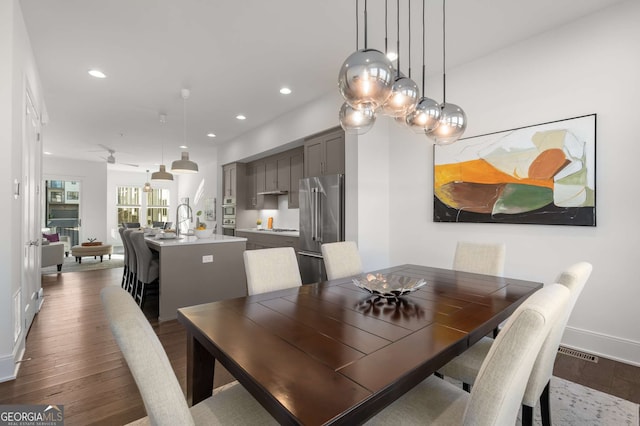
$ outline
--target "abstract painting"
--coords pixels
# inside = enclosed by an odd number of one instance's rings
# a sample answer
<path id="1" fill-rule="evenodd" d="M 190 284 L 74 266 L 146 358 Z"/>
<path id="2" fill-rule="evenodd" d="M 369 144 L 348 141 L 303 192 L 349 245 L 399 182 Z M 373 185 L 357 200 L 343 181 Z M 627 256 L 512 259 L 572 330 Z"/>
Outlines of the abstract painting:
<path id="1" fill-rule="evenodd" d="M 434 222 L 512 223 L 596 226 L 595 195 L 595 166 L 596 114 L 583 116 L 461 139 L 451 145 L 436 145 L 434 149 Z"/>

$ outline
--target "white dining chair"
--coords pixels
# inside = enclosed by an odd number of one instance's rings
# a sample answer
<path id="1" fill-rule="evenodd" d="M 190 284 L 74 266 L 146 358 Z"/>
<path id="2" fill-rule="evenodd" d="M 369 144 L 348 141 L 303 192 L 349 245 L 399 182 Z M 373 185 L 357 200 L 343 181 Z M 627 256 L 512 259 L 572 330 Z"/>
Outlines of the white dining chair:
<path id="1" fill-rule="evenodd" d="M 480 243 L 460 241 L 457 245 L 454 257 L 453 270 L 489 275 L 500 276 L 504 276 L 504 270 L 506 251 L 506 247 L 504 243 Z"/>
<path id="2" fill-rule="evenodd" d="M 164 349 L 152 328 L 142 312 L 127 292 L 118 286 L 108 286 L 101 291 L 101 298 L 113 335 L 124 356 L 142 397 L 148 417 L 135 422 L 135 424 L 148 424 L 165 426 L 191 425 L 278 424 L 264 408 L 239 384 L 228 387 L 190 408 L 188 406 L 182 390 Z"/>
<path id="3" fill-rule="evenodd" d="M 321 251 L 323 256 L 327 277 L 330 280 L 338 279 L 355 275 L 361 274 L 363 270 L 361 258 L 356 243 L 352 241 L 342 241 L 344 242 L 327 243 L 321 245 Z"/>
<path id="4" fill-rule="evenodd" d="M 243 255 L 247 282 L 248 295 L 253 295 L 266 292 L 301 286 L 302 282 L 295 252 L 292 247 L 282 247 L 278 248 L 273 248 L 254 250 L 246 250 Z"/>
<path id="5" fill-rule="evenodd" d="M 585 285 L 592 271 L 592 264 L 585 262 L 579 262 L 571 266 L 557 276 L 556 282 L 566 287 L 570 292 L 570 299 L 564 311 L 553 325 L 552 330 L 538 355 L 526 388 L 522 402 L 523 414 L 523 426 L 531 425 L 533 420 L 533 409 L 540 400 L 542 426 L 550 426 L 549 393 L 549 385 L 558 348 L 566 325 L 577 300 Z M 469 349 L 451 361 L 438 371 L 441 375 L 453 378 L 468 384 L 474 384 L 483 361 L 494 343 L 493 339 L 484 337 Z"/>
<path id="6" fill-rule="evenodd" d="M 367 424 L 376 425 L 403 424 L 445 425 L 512 425 L 516 423 L 518 413 L 527 382 L 538 353 L 549 333 L 552 325 L 566 308 L 570 295 L 569 289 L 561 284 L 552 284 L 539 290 L 522 303 L 510 317 L 485 358 L 476 379 L 476 383 L 470 394 L 452 384 L 433 375 L 420 383 L 371 419 Z"/>

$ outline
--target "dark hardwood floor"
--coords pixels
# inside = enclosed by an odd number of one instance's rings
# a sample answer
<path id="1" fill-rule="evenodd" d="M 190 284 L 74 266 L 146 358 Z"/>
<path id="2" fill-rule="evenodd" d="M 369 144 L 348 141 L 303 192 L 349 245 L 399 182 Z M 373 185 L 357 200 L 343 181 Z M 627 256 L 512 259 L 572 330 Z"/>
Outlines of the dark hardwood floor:
<path id="1" fill-rule="evenodd" d="M 144 406 L 133 379 L 108 326 L 99 297 L 100 290 L 105 286 L 120 285 L 122 268 L 104 270 L 44 275 L 42 281 L 45 297 L 43 308 L 36 317 L 27 338 L 27 346 L 23 362 L 16 380 L 0 383 L 0 404 L 64 404 L 66 425 L 121 425 L 145 416 Z M 600 358 L 597 364 L 560 354 L 556 359 L 555 375 L 640 404 L 640 368 Z M 164 347 L 184 391 L 186 383 L 186 336 L 183 327 L 176 321 L 157 323 L 157 300 L 150 298 L 145 308 L 145 312 Z M 219 386 L 232 380 L 231 376 L 218 365 L 213 386 Z"/>

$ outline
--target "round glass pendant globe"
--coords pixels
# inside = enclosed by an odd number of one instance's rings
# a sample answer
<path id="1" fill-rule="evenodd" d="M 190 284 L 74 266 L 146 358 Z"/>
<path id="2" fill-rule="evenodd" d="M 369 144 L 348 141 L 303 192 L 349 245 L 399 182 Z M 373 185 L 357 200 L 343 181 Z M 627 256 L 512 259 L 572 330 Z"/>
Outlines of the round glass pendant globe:
<path id="1" fill-rule="evenodd" d="M 466 129 L 467 123 L 467 117 L 463 110 L 457 105 L 449 103 L 446 103 L 441 106 L 441 114 L 438 127 L 427 134 L 437 145 L 446 145 L 457 141 L 462 135 Z"/>
<path id="2" fill-rule="evenodd" d="M 417 84 L 412 80 L 406 77 L 400 77 L 395 80 L 391 90 L 391 94 L 382 108 L 381 112 L 386 115 L 393 117 L 405 117 L 415 109 L 419 96 L 419 90 Z"/>
<path id="3" fill-rule="evenodd" d="M 377 108 L 385 102 L 390 95 L 393 82 L 393 66 L 387 57 L 380 51 L 373 49 L 361 49 L 350 55 L 344 62 L 339 71 L 338 82 L 340 92 L 348 104 L 355 108 L 366 107 Z"/>
<path id="4" fill-rule="evenodd" d="M 365 106 L 357 109 L 352 107 L 346 101 L 342 106 L 339 112 L 339 120 L 342 128 L 349 134 L 354 134 L 361 135 L 369 131 L 374 125 L 376 118 L 374 110 L 372 108 Z"/>
<path id="5" fill-rule="evenodd" d="M 439 125 L 441 110 L 440 105 L 433 99 L 422 97 L 418 102 L 414 111 L 407 116 L 406 123 L 414 132 L 419 133 L 431 132 L 433 130 Z"/>

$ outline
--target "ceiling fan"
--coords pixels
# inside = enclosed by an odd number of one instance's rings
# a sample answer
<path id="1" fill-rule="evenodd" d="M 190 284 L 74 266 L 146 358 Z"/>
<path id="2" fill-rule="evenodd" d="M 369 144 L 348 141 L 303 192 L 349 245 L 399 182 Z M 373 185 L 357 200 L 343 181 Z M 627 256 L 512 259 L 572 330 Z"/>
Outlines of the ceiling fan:
<path id="1" fill-rule="evenodd" d="M 108 157 L 100 157 L 103 159 L 109 164 L 116 164 L 116 159 L 114 155 L 116 151 L 113 149 L 101 144 L 97 144 L 104 149 L 109 153 Z M 137 164 L 125 163 L 118 162 L 117 164 L 126 165 L 134 167 L 140 167 Z"/>

